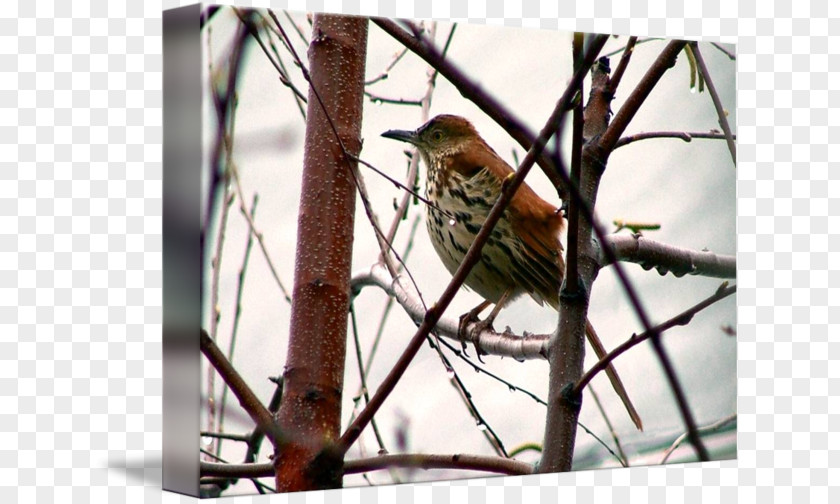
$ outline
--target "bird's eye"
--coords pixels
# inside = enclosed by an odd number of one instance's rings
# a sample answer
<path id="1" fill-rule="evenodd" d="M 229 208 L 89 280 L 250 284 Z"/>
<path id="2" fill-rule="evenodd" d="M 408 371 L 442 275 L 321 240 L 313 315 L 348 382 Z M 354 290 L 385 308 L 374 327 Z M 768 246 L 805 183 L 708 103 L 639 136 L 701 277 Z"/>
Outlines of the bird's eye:
<path id="1" fill-rule="evenodd" d="M 443 137 L 443 133 L 439 131 L 434 131 L 432 134 L 432 139 L 435 141 L 441 141 Z"/>

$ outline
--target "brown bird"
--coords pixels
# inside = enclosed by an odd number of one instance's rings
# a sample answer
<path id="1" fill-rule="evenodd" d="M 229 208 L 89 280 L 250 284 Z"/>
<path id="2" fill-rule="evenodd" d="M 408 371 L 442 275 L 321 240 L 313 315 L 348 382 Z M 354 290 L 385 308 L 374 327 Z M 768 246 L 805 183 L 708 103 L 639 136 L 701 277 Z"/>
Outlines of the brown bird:
<path id="1" fill-rule="evenodd" d="M 414 131 L 392 130 L 382 133 L 383 137 L 404 141 L 416 146 L 426 166 L 426 197 L 431 204 L 426 206 L 426 224 L 434 248 L 448 270 L 454 274 L 502 191 L 503 181 L 515 172 L 480 136 L 470 122 L 459 116 L 439 115 Z M 477 315 L 491 303 L 495 303 L 494 309 L 480 325 L 489 328 L 501 308 L 508 302 L 523 294 L 528 294 L 539 304 L 547 303 L 555 309 L 559 307 L 559 291 L 565 270 L 560 238 L 564 228 L 564 219 L 558 209 L 538 196 L 527 184 L 522 183 L 482 250 L 480 261 L 475 265 L 464 283 L 486 300 L 462 318 L 462 332 L 468 320 L 477 320 Z M 642 428 L 642 422 L 614 368 L 611 364 L 605 371 L 638 430 Z M 607 353 L 591 324 L 587 320 L 586 335 L 599 359 Z"/>

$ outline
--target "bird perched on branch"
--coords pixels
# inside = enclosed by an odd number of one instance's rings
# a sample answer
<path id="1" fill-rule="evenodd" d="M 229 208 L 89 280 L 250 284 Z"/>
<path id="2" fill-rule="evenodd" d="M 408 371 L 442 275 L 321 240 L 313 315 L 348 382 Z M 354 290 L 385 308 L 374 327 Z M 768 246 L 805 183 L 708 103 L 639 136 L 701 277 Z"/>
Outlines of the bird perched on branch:
<path id="1" fill-rule="evenodd" d="M 381 136 L 413 144 L 417 148 L 426 166 L 426 197 L 430 203 L 426 208 L 426 225 L 435 250 L 450 273 L 454 274 L 502 191 L 504 180 L 515 172 L 483 139 L 468 120 L 455 115 L 439 115 L 414 131 L 390 130 Z M 482 249 L 481 257 L 465 280 L 466 285 L 486 300 L 462 318 L 461 330 L 491 303 L 496 304 L 489 316 L 478 324 L 480 328 L 491 327 L 494 319 L 506 303 L 523 294 L 528 294 L 539 304 L 547 303 L 555 309 L 559 308 L 559 292 L 565 271 L 561 240 L 565 220 L 558 209 L 538 196 L 527 184 L 522 183 Z M 611 363 L 605 371 L 637 428 L 642 429 L 642 422 Z M 599 359 L 607 354 L 591 324 L 587 320 L 586 335 Z"/>

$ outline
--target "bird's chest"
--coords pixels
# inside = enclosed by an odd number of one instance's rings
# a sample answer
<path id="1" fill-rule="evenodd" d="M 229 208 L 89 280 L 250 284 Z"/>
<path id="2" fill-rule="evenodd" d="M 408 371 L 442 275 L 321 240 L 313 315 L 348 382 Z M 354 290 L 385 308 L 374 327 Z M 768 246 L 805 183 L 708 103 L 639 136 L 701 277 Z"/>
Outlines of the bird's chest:
<path id="1" fill-rule="evenodd" d="M 426 196 L 437 208 L 427 206 L 426 211 L 427 228 L 434 248 L 448 270 L 453 274 L 459 266 L 500 194 L 501 183 L 490 178 L 488 173 L 482 171 L 471 177 L 463 177 L 457 174 L 452 174 L 446 179 L 428 178 Z M 504 214 L 495 227 L 483 249 L 481 261 L 474 267 L 473 272 L 468 279 L 468 285 L 481 293 L 480 279 L 490 282 L 504 282 L 503 277 L 509 277 L 504 272 L 505 257 L 495 257 L 500 255 L 505 242 L 510 242 L 513 236 L 513 230 L 509 221 Z M 484 295 L 487 299 L 493 296 Z"/>

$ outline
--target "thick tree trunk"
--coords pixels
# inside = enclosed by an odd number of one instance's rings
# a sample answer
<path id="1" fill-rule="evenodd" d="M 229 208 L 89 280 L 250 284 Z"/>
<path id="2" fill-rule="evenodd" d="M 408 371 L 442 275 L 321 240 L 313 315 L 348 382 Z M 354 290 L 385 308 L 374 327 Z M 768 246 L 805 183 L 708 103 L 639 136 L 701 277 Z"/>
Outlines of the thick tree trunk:
<path id="1" fill-rule="evenodd" d="M 325 455 L 340 433 L 340 419 L 346 344 L 346 333 L 350 291 L 349 286 L 353 239 L 355 188 L 348 157 L 342 151 L 342 146 L 353 155 L 359 155 L 368 20 L 364 18 L 316 14 L 308 53 L 311 79 L 308 104 L 303 175 L 297 243 L 289 346 L 284 371 L 284 395 L 277 419 L 282 437 L 275 452 L 277 492 L 300 491 L 341 486 L 341 461 Z M 342 141 L 336 138 L 335 129 Z"/>

